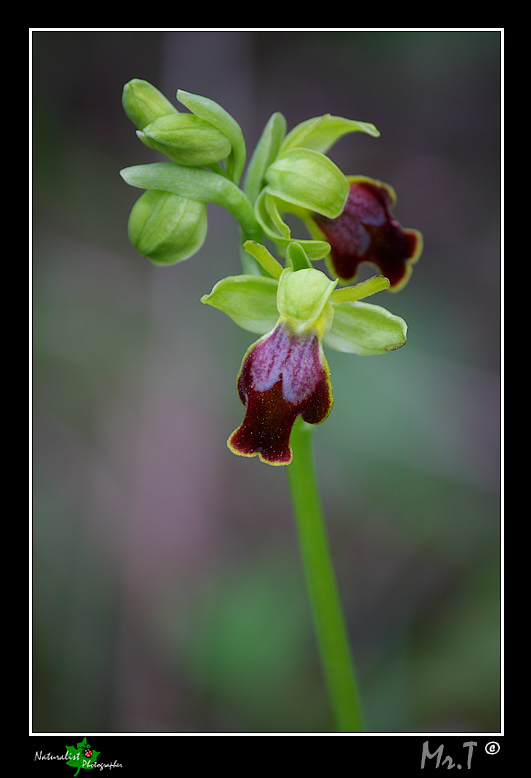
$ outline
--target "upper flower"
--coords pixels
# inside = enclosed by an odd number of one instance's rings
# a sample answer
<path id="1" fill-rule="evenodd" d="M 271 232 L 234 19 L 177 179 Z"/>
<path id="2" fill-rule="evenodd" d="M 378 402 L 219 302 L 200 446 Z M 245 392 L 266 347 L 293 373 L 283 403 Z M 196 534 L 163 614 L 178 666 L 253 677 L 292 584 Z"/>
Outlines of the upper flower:
<path id="1" fill-rule="evenodd" d="M 293 212 L 305 220 L 308 214 L 316 213 L 326 219 L 337 219 L 343 211 L 349 195 L 349 183 L 347 178 L 326 154 L 333 144 L 346 134 L 361 130 L 377 138 L 379 132 L 372 124 L 355 121 L 327 114 L 302 122 L 285 136 L 285 121 L 281 114 L 274 114 L 266 127 L 251 161 L 246 182 L 246 187 L 255 205 L 256 216 L 266 236 L 276 244 L 280 252 L 284 254 L 292 239 L 291 230 L 282 217 L 282 212 Z M 316 260 L 325 257 L 330 250 L 330 245 L 322 235 L 310 240 L 297 240 L 304 248 L 310 260 Z"/>
<path id="2" fill-rule="evenodd" d="M 390 282 L 390 289 L 395 292 L 407 283 L 413 264 L 422 253 L 422 235 L 415 229 L 403 229 L 390 211 L 397 199 L 394 190 L 386 184 L 361 176 L 345 176 L 325 154 L 342 135 L 356 131 L 363 131 L 376 137 L 380 134 L 373 125 L 328 115 L 309 120 L 298 125 L 284 138 L 285 128 L 278 115 L 273 115 L 260 143 L 269 150 L 262 155 L 267 162 L 262 171 L 263 185 L 255 199 L 256 216 L 266 236 L 275 243 L 280 252 L 284 253 L 293 239 L 290 228 L 281 216 L 284 211 L 298 215 L 309 229 L 312 239 L 299 241 L 312 261 L 326 257 L 328 266 L 334 277 L 345 283 L 355 280 L 361 262 L 372 262 Z M 275 127 L 277 139 L 275 147 Z"/>
<path id="3" fill-rule="evenodd" d="M 292 427 L 299 414 L 309 424 L 321 423 L 331 411 L 333 400 L 329 369 L 322 347 L 323 343 L 337 350 L 363 355 L 384 353 L 401 347 L 406 342 L 406 322 L 378 306 L 358 301 L 390 285 L 384 277 L 374 277 L 355 286 L 337 290 L 337 284 L 320 271 L 311 267 L 300 244 L 292 242 L 288 251 L 288 265 L 285 269 L 259 244 L 247 243 L 246 248 L 270 273 L 270 277 L 244 275 L 224 278 L 201 301 L 222 310 L 245 329 L 266 334 L 250 347 L 243 360 L 238 379 L 238 394 L 246 407 L 245 420 L 228 440 L 229 449 L 243 456 L 256 456 L 274 466 L 291 462 L 290 436 Z"/>

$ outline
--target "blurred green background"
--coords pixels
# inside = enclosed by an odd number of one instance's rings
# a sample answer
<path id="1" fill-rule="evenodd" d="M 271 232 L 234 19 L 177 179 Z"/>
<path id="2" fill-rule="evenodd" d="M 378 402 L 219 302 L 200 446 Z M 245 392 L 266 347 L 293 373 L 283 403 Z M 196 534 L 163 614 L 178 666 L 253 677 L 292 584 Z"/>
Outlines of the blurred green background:
<path id="1" fill-rule="evenodd" d="M 39 732 L 327 732 L 333 729 L 317 658 L 284 470 L 232 455 L 224 443 L 244 417 L 235 384 L 241 358 L 254 337 L 198 301 L 221 277 L 239 272 L 236 224 L 225 210 L 209 205 L 209 233 L 201 253 L 178 266 L 157 269 L 131 249 L 126 230 L 129 211 L 141 192 L 123 184 L 120 168 L 161 158 L 141 144 L 121 107 L 122 85 L 135 76 L 152 82 L 173 101 L 177 88 L 208 96 L 226 108 L 242 126 L 250 154 L 270 114 L 281 110 L 289 126 L 326 112 L 376 124 L 382 136 L 347 135 L 329 153 L 346 174 L 362 174 L 391 183 L 399 196 L 394 212 L 403 226 L 421 229 L 426 247 L 407 287 L 397 295 L 382 293 L 375 301 L 406 319 L 410 329 L 407 346 L 384 357 L 359 358 L 328 351 L 335 397 L 334 413 L 315 433 L 316 458 L 332 549 L 358 667 L 369 729 L 382 732 L 497 731 L 500 727 L 500 36 L 498 31 L 83 31 L 34 31 L 31 38 L 33 73 L 33 480 L 34 644 L 33 729 Z"/>

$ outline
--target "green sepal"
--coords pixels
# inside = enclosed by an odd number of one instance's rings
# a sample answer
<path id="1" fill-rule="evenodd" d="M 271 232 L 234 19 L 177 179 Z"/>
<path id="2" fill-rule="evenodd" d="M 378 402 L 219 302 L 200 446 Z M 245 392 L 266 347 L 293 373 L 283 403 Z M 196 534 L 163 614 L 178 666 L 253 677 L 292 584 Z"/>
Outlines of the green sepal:
<path id="1" fill-rule="evenodd" d="M 280 253 L 284 255 L 289 245 L 293 240 L 289 227 L 283 221 L 278 210 L 277 201 L 264 188 L 255 204 L 255 215 L 266 236 L 275 243 Z M 297 242 L 302 245 L 310 261 L 316 261 L 327 256 L 331 249 L 330 245 L 327 241 L 295 238 Z"/>
<path id="2" fill-rule="evenodd" d="M 267 169 L 265 176 L 269 193 L 281 200 L 288 202 L 330 218 L 335 218 L 341 214 L 349 193 L 349 184 L 343 173 L 329 158 L 319 152 L 304 148 L 294 148 L 279 156 Z"/>
<path id="3" fill-rule="evenodd" d="M 157 119 L 167 115 L 175 115 L 179 113 L 173 104 L 157 89 L 147 81 L 139 79 L 133 79 L 124 85 L 122 96 L 122 104 L 126 114 L 139 130 L 143 130 L 148 125 Z"/>
<path id="4" fill-rule="evenodd" d="M 181 90 L 177 90 L 177 99 L 198 117 L 210 123 L 219 130 L 229 139 L 231 146 L 231 152 L 227 161 L 227 171 L 232 182 L 238 183 L 244 169 L 246 158 L 246 149 L 245 140 L 240 126 L 228 112 L 213 100 Z"/>
<path id="5" fill-rule="evenodd" d="M 285 138 L 280 150 L 280 156 L 294 148 L 301 147 L 314 150 L 325 154 L 340 138 L 349 133 L 359 131 L 365 132 L 377 138 L 380 134 L 373 124 L 351 120 L 326 114 L 325 115 L 304 121 L 291 130 Z"/>
<path id="6" fill-rule="evenodd" d="M 136 131 L 139 138 L 151 148 L 163 153 L 176 163 L 188 166 L 207 166 L 224 159 L 230 155 L 231 145 L 227 136 L 210 123 L 190 113 L 179 113 L 161 117 L 145 127 L 143 131 Z"/>
<path id="7" fill-rule="evenodd" d="M 331 296 L 331 302 L 334 304 L 345 302 L 353 302 L 359 300 L 383 290 L 389 289 L 390 285 L 389 279 L 380 275 L 378 276 L 373 276 L 352 286 L 343 287 L 339 289 L 335 289 Z"/>
<path id="8" fill-rule="evenodd" d="M 251 157 L 246 173 L 244 190 L 253 204 L 265 183 L 264 177 L 267 169 L 277 157 L 286 131 L 286 121 L 282 113 L 278 112 L 272 115 L 266 125 Z"/>
<path id="9" fill-rule="evenodd" d="M 334 319 L 331 329 L 325 334 L 324 339 L 325 344 L 339 351 L 357 354 L 361 356 L 381 354 L 400 348 L 406 343 L 407 325 L 403 319 L 376 305 L 360 302 L 344 302 L 333 305 L 334 311 Z"/>
<path id="10" fill-rule="evenodd" d="M 304 322 L 313 322 L 320 318 L 332 292 L 338 281 L 332 280 L 320 271 L 314 268 L 304 269 L 295 271 L 287 267 L 283 272 L 278 282 L 277 307 L 280 314 L 289 318 Z"/>
<path id="11" fill-rule="evenodd" d="M 254 257 L 263 269 L 274 278 L 278 280 L 282 273 L 284 268 L 282 266 L 271 254 L 266 248 L 266 247 L 254 241 L 248 240 L 243 244 L 243 249 L 249 254 Z"/>
<path id="12" fill-rule="evenodd" d="M 171 265 L 188 258 L 197 252 L 203 244 L 207 230 L 207 211 L 204 203 L 179 196 L 165 191 L 149 190 L 140 197 L 132 208 L 128 223 L 128 234 L 131 242 L 141 256 L 148 257 L 155 265 Z"/>
<path id="13" fill-rule="evenodd" d="M 201 302 L 213 306 L 226 314 L 238 325 L 244 329 L 253 333 L 264 334 L 272 330 L 279 318 L 276 300 L 278 283 L 275 279 L 257 275 L 238 275 L 224 278 L 215 285 L 210 294 L 201 297 Z"/>

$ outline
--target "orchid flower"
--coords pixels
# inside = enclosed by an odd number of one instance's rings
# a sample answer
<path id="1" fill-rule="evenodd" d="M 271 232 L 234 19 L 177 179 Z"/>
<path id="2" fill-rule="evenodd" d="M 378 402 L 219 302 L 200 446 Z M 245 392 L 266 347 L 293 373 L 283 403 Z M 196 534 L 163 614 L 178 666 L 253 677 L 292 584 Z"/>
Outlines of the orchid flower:
<path id="1" fill-rule="evenodd" d="M 244 329 L 264 334 L 245 354 L 237 381 L 239 397 L 247 409 L 243 423 L 229 438 L 228 447 L 237 455 L 256 456 L 271 465 L 285 465 L 291 462 L 290 434 L 298 415 L 309 424 L 317 424 L 325 420 L 332 409 L 333 398 L 330 374 L 322 343 L 336 350 L 360 355 L 381 354 L 401 347 L 406 341 L 407 325 L 401 318 L 376 305 L 360 302 L 362 298 L 389 287 L 389 281 L 382 276 L 376 276 L 351 287 L 336 289 L 337 282 L 311 266 L 301 245 L 293 241 L 288 248 L 287 267 L 283 269 L 263 245 L 247 242 L 244 247 L 273 275 L 267 276 L 240 275 L 223 279 L 201 301 L 224 312 Z"/>

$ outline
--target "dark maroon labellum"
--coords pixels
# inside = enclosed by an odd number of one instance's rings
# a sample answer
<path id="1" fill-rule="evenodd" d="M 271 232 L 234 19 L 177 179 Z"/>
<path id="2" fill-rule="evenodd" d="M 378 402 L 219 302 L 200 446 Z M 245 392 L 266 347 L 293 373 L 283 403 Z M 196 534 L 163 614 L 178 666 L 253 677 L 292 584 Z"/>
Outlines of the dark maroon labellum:
<path id="1" fill-rule="evenodd" d="M 361 262 L 370 262 L 377 266 L 381 274 L 388 278 L 392 289 L 396 290 L 402 287 L 407 281 L 411 272 L 411 266 L 420 255 L 422 248 L 422 238 L 418 231 L 410 229 L 403 229 L 391 212 L 391 208 L 394 203 L 394 194 L 392 189 L 384 184 L 362 177 L 350 178 L 350 191 L 342 214 L 335 219 L 330 219 L 314 213 L 314 221 L 332 247 L 329 259 L 331 271 L 344 282 L 350 282 L 355 279 Z"/>
<path id="2" fill-rule="evenodd" d="M 272 332 L 262 338 L 250 348 L 244 359 L 238 380 L 239 395 L 246 408 L 245 420 L 228 441 L 228 445 L 235 453 L 246 456 L 258 455 L 263 460 L 271 464 L 289 464 L 292 455 L 289 442 L 292 428 L 297 416 L 301 415 L 304 421 L 313 424 L 323 422 L 330 412 L 333 402 L 327 362 L 324 357 L 318 335 L 310 329 L 300 334 L 294 332 L 287 321 L 280 321 Z"/>

